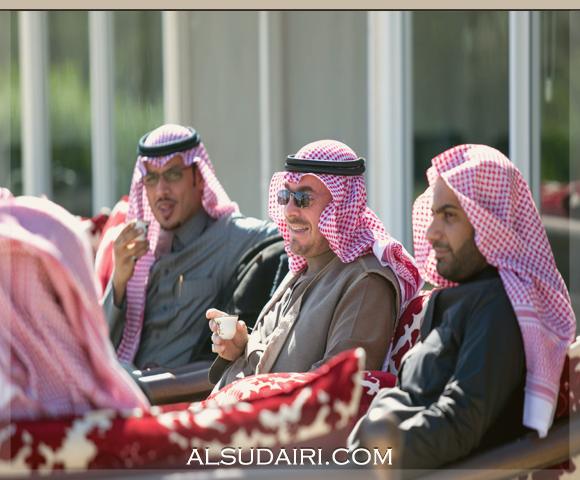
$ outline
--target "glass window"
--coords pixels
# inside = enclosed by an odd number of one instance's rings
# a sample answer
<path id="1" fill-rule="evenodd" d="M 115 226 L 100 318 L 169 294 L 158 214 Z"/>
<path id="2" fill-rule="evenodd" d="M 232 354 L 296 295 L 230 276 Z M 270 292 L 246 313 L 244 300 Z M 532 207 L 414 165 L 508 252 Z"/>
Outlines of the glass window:
<path id="1" fill-rule="evenodd" d="M 0 12 L 0 187 L 5 187 L 10 188 L 10 94 L 10 12 Z"/>
<path id="2" fill-rule="evenodd" d="M 571 72 L 570 67 L 572 60 L 570 46 L 575 44 L 571 41 L 570 13 L 562 11 L 540 11 L 540 51 L 541 139 L 541 209 L 542 218 L 554 255 L 557 266 L 570 292 L 573 307 L 577 315 L 580 311 L 580 294 L 578 280 L 574 281 L 575 272 L 580 272 L 580 257 L 573 252 L 580 247 L 580 182 L 573 177 L 574 163 L 579 161 L 571 156 L 570 122 L 571 118 Z M 580 53 L 578 48 L 576 62 Z"/>
<path id="3" fill-rule="evenodd" d="M 428 185 L 425 174 L 433 157 L 456 145 L 467 143 L 487 144 L 508 155 L 509 145 L 509 21 L 508 12 L 477 11 L 459 12 L 435 12 L 419 11 L 413 13 L 413 111 L 414 133 L 414 193 L 417 197 Z"/>
<path id="4" fill-rule="evenodd" d="M 117 150 L 116 192 L 119 198 L 129 193 L 136 157 L 136 150 L 139 137 L 163 124 L 163 112 L 162 29 L 161 12 L 152 11 L 124 12 L 114 12 L 115 78 L 115 126 Z"/>
<path id="5" fill-rule="evenodd" d="M 238 202 L 243 215 L 260 216 L 260 192 L 247 186 L 258 185 L 260 162 L 260 148 L 258 30 L 258 12 L 249 12 L 189 12 L 188 22 L 189 28 L 190 73 L 191 116 L 193 125 L 198 131 L 214 166 L 217 177 L 231 199 Z"/>
<path id="6" fill-rule="evenodd" d="M 88 217 L 92 216 L 91 133 L 89 67 L 88 12 L 52 11 L 48 13 L 49 57 L 49 90 L 50 125 L 52 156 L 53 200 L 74 214 Z"/>
<path id="7" fill-rule="evenodd" d="M 9 188 L 14 195 L 22 195 L 21 144 L 20 111 L 20 80 L 19 69 L 18 12 L 1 12 L 0 17 L 0 35 L 2 35 L 0 57 L 0 129 L 2 133 L 0 159 L 0 186 Z M 5 141 L 9 141 L 8 150 L 5 146 Z"/>
<path id="8" fill-rule="evenodd" d="M 580 12 L 572 10 L 569 14 L 570 56 L 568 60 L 570 84 L 570 131 L 577 133 L 570 137 L 570 179 L 572 186 L 569 199 L 570 223 L 570 267 L 569 288 L 573 307 L 578 320 L 580 316 L 580 189 L 580 135 L 577 135 L 580 130 Z M 580 334 L 580 323 L 577 322 L 577 335 Z"/>
<path id="9" fill-rule="evenodd" d="M 325 138 L 338 140 L 348 145 L 360 156 L 367 157 L 368 140 L 367 133 L 367 37 L 359 34 L 367 30 L 367 12 L 296 12 L 285 12 L 282 25 L 283 53 L 283 77 L 285 98 L 283 110 L 286 132 L 285 148 L 288 154 L 295 153 L 307 143 Z"/>

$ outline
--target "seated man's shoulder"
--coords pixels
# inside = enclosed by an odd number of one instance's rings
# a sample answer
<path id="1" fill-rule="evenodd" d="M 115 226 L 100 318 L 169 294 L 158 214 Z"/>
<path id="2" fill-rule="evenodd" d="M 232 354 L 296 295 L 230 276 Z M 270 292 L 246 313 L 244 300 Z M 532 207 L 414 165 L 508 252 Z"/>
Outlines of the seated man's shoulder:
<path id="1" fill-rule="evenodd" d="M 468 323 L 475 323 L 480 322 L 484 318 L 486 327 L 491 329 L 500 328 L 505 331 L 507 329 L 513 329 L 515 333 L 520 331 L 516 315 L 510 300 L 500 277 L 475 282 L 466 289 L 466 294 L 461 301 L 457 302 L 456 306 L 451 306 L 452 309 L 457 308 L 458 313 L 462 312 Z"/>
<path id="2" fill-rule="evenodd" d="M 389 265 L 383 266 L 373 253 L 369 253 L 360 257 L 354 262 L 352 262 L 354 268 L 358 270 L 362 273 L 375 273 L 388 278 L 392 280 L 395 278 L 395 274 Z"/>
<path id="3" fill-rule="evenodd" d="M 232 214 L 228 215 L 224 215 L 221 219 L 227 227 L 232 229 L 241 233 L 246 232 L 253 232 L 267 230 L 272 232 L 272 234 L 278 233 L 277 226 L 272 222 L 258 219 L 251 217 L 247 217 L 241 214 Z"/>
<path id="4" fill-rule="evenodd" d="M 500 276 L 494 278 L 473 282 L 469 289 L 467 300 L 474 306 L 481 308 L 492 309 L 500 307 L 498 306 L 507 307 L 512 311 L 511 303 L 508 296 Z"/>
<path id="5" fill-rule="evenodd" d="M 332 282 L 337 282 L 341 283 L 348 282 L 358 282 L 369 276 L 375 274 L 392 282 L 396 282 L 396 277 L 392 269 L 388 266 L 382 266 L 373 253 L 359 257 L 352 262 L 344 263 L 341 261 L 336 261 L 326 273 L 325 277 L 332 278 Z"/>
<path id="6" fill-rule="evenodd" d="M 380 278 L 384 281 L 378 282 L 386 288 L 390 285 L 393 285 L 398 294 L 398 285 L 397 278 L 390 266 L 383 266 L 372 253 L 360 257 L 353 261 L 348 263 L 337 262 L 331 271 L 331 275 L 337 282 L 341 282 L 341 279 L 348 279 L 348 283 L 353 283 L 367 282 L 374 278 Z"/>

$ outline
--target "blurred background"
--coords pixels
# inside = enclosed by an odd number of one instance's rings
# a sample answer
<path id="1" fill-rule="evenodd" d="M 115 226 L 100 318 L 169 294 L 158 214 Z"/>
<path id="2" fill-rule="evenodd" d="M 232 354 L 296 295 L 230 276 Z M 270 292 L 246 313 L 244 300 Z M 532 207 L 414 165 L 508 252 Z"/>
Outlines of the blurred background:
<path id="1" fill-rule="evenodd" d="M 328 138 L 344 141 L 369 162 L 366 177 L 370 205 L 391 232 L 412 252 L 411 203 L 427 186 L 425 174 L 432 157 L 457 144 L 482 143 L 499 149 L 518 165 L 531 187 L 560 270 L 570 290 L 577 317 L 580 306 L 580 13 L 563 11 L 521 12 L 468 11 L 460 12 L 256 12 L 170 12 L 148 11 L 83 12 L 73 11 L 23 12 L 0 12 L 0 186 L 10 188 L 15 195 L 44 193 L 76 215 L 89 217 L 129 192 L 139 137 L 166 122 L 195 126 L 200 134 L 225 190 L 247 216 L 267 218 L 267 187 L 272 174 L 283 168 L 285 157 L 311 141 Z"/>

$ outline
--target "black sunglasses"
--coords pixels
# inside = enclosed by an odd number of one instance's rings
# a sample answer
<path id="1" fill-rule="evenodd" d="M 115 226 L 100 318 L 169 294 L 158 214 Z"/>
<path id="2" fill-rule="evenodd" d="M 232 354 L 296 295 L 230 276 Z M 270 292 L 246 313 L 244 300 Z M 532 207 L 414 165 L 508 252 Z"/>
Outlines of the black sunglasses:
<path id="1" fill-rule="evenodd" d="M 325 193 L 318 195 L 309 195 L 309 194 L 297 191 L 296 192 L 288 190 L 280 190 L 278 193 L 278 203 L 281 205 L 286 205 L 289 203 L 291 195 L 293 198 L 294 204 L 296 207 L 305 209 L 310 206 L 310 199 L 315 198 L 321 196 L 331 194 L 329 193 Z"/>

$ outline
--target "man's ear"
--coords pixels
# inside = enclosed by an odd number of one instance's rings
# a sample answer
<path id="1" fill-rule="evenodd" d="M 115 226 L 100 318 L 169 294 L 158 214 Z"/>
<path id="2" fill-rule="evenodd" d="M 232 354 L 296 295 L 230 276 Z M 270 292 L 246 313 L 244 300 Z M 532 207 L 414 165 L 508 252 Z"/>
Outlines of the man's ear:
<path id="1" fill-rule="evenodd" d="M 194 187 L 203 189 L 204 185 L 204 180 L 199 169 L 196 164 L 194 168 L 194 173 L 193 171 L 194 177 Z"/>

